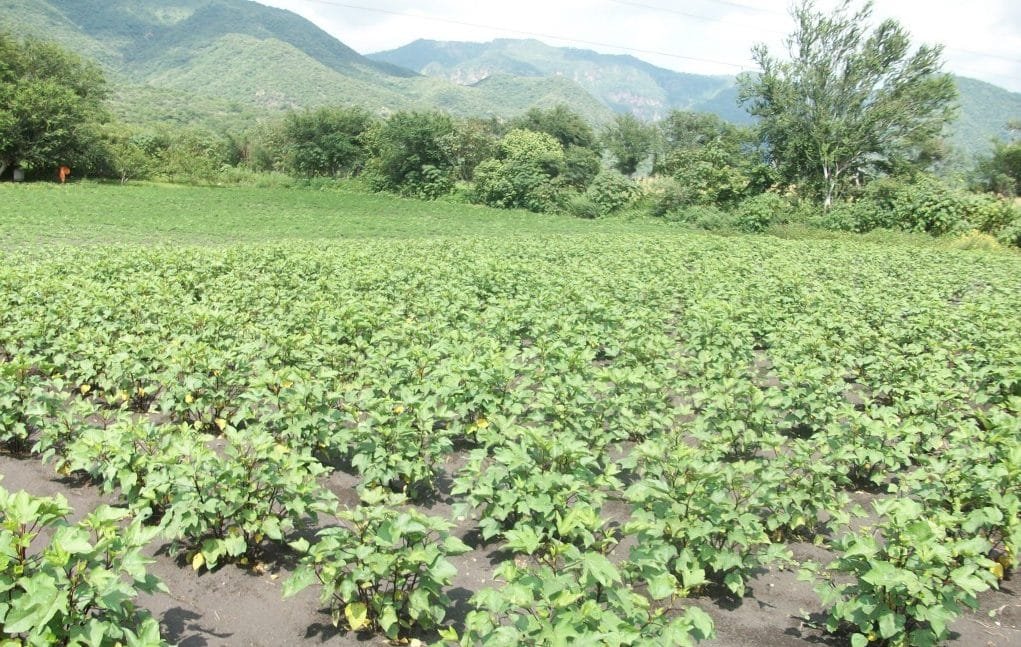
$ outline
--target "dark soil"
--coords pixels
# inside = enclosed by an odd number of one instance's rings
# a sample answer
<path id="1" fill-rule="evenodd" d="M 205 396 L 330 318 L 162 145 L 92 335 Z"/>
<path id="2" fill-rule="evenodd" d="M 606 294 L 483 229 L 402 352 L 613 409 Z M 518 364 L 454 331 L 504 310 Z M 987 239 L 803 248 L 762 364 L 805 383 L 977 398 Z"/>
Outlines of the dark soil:
<path id="1" fill-rule="evenodd" d="M 244 568 L 229 564 L 212 572 L 197 573 L 168 552 L 164 546 L 154 545 L 148 550 L 154 561 L 149 570 L 163 580 L 171 593 L 142 597 L 139 602 L 159 619 L 166 639 L 183 647 L 227 645 L 254 645 L 270 647 L 300 644 L 362 645 L 385 644 L 383 639 L 346 633 L 335 629 L 319 601 L 315 586 L 285 601 L 280 590 L 289 573 L 285 558 Z M 748 596 L 741 600 L 709 596 L 691 601 L 714 617 L 718 638 L 706 644 L 724 647 L 842 645 L 811 625 L 820 607 L 810 584 L 798 580 L 795 571 L 772 569 L 750 580 Z M 1021 598 L 1016 581 L 1005 581 L 1002 589 L 981 595 L 981 611 L 968 614 L 954 624 L 951 644 L 963 647 L 1021 647 Z M 0 454 L 1 483 L 7 490 L 25 490 L 35 495 L 63 494 L 75 511 L 75 520 L 100 503 L 113 503 L 115 498 L 103 496 L 95 487 L 58 476 L 36 458 L 17 459 Z M 448 614 L 456 623 L 467 613 L 472 592 L 492 584 L 492 573 L 501 556 L 496 545 L 483 546 L 452 560 L 459 571 L 449 592 L 453 605 Z M 345 503 L 356 503 L 355 479 L 338 471 L 325 484 Z M 791 545 L 798 561 L 827 561 L 831 556 L 824 550 L 806 543 Z M 426 507 L 429 514 L 450 517 L 450 503 L 438 500 Z M 462 536 L 473 531 L 471 522 L 462 522 L 455 531 Z"/>

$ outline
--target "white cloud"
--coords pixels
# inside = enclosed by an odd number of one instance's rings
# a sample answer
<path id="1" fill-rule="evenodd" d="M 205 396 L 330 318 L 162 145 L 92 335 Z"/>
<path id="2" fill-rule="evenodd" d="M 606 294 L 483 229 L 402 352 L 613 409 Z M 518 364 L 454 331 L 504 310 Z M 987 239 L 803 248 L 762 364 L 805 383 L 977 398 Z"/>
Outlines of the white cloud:
<path id="1" fill-rule="evenodd" d="M 610 53 L 629 53 L 660 66 L 693 73 L 730 74 L 753 67 L 749 55 L 753 43 L 764 42 L 777 51 L 792 25 L 788 12 L 791 0 L 517 0 L 511 3 L 474 0 L 439 0 L 426 4 L 404 0 L 256 0 L 264 4 L 289 9 L 308 18 L 359 52 L 368 53 L 395 48 L 417 39 L 482 41 L 533 36 L 550 44 L 580 47 Z M 1013 0 L 972 0 L 968 4 L 950 0 L 876 0 L 876 18 L 895 17 L 909 30 L 916 42 L 945 44 L 946 70 L 984 80 L 1021 92 L 1021 7 Z M 820 8 L 836 6 L 837 0 L 819 1 Z"/>

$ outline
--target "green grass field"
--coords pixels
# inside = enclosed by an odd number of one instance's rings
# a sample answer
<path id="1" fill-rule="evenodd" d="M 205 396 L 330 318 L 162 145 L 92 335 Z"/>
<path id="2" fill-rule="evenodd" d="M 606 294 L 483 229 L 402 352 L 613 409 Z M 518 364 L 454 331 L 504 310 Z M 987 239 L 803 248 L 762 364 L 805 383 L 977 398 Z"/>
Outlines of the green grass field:
<path id="1" fill-rule="evenodd" d="M 19 461 L 3 488 L 53 485 L 44 479 L 17 481 L 28 462 L 80 477 L 110 502 L 143 517 L 156 510 L 163 526 L 156 568 L 176 591 L 190 591 L 195 624 L 239 643 L 301 644 L 331 605 L 336 624 L 436 640 L 436 625 L 450 625 L 471 644 L 540 644 L 555 633 L 623 635 L 620 644 L 685 645 L 715 633 L 721 646 L 764 644 L 796 647 L 823 640 L 823 623 L 801 624 L 803 613 L 825 613 L 832 632 L 861 645 L 880 635 L 891 644 L 937 644 L 956 631 L 962 646 L 985 639 L 962 615 L 969 605 L 1008 615 L 1021 607 L 1015 592 L 992 592 L 1018 565 L 1021 525 L 1021 255 L 953 250 L 906 236 L 895 243 L 844 236 L 822 241 L 693 233 L 663 222 L 588 221 L 340 191 L 81 185 L 0 186 L 0 447 Z M 229 596 L 240 609 L 272 587 L 312 585 L 326 567 L 324 601 L 298 595 L 246 625 L 216 606 Z M 196 591 L 194 570 L 253 569 L 257 563 L 280 580 L 248 578 L 227 596 Z M 328 526 L 313 509 L 341 519 L 304 558 L 288 545 L 298 529 Z M 413 572 L 378 565 L 423 559 Z M 153 612 L 186 603 L 153 600 Z M 181 627 L 166 638 L 183 642 L 191 636 Z M 461 616 L 446 594 L 460 590 Z"/>
<path id="2" fill-rule="evenodd" d="M 446 202 L 424 202 L 365 192 L 357 187 L 343 185 L 331 190 L 232 187 L 226 188 L 144 184 L 121 186 L 80 182 L 75 184 L 0 185 L 0 246 L 13 247 L 47 244 L 224 244 L 275 241 L 293 239 L 322 241 L 352 238 L 420 238 L 474 235 L 561 234 L 644 230 L 657 225 L 598 221 L 597 222 Z"/>

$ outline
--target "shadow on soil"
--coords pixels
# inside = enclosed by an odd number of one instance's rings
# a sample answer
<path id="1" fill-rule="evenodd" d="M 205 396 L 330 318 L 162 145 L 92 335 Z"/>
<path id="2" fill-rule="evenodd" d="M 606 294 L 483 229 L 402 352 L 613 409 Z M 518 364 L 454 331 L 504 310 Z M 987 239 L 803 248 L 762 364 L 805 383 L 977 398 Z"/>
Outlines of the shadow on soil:
<path id="1" fill-rule="evenodd" d="M 176 606 L 164 612 L 161 619 L 161 625 L 164 638 L 180 647 L 205 647 L 210 644 L 209 639 L 216 639 L 217 643 L 221 644 L 233 635 L 229 633 L 217 633 L 209 629 L 204 629 L 199 622 L 202 616 L 191 611 Z"/>

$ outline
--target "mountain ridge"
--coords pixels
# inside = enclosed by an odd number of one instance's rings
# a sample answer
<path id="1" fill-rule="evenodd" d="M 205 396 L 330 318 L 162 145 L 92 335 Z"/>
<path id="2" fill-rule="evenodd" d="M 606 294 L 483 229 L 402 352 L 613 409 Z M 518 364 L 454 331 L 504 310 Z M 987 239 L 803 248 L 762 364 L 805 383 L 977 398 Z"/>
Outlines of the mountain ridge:
<path id="1" fill-rule="evenodd" d="M 399 48 L 368 54 L 373 60 L 395 64 L 424 74 L 463 84 L 497 72 L 570 77 L 614 112 L 629 112 L 646 119 L 659 119 L 672 109 L 711 112 L 733 123 L 752 124 L 752 117 L 738 105 L 738 92 L 735 77 L 697 75 L 668 70 L 629 55 L 613 55 L 566 47 L 561 49 L 530 39 L 497 39 L 484 43 L 419 39 Z M 986 82 L 954 75 L 960 94 L 960 117 L 950 128 L 949 141 L 965 156 L 990 150 L 992 139 L 1007 136 L 1006 124 L 1011 119 L 1021 118 L 1021 95 Z M 586 79 L 583 74 L 596 66 L 605 71 L 603 78 Z"/>
<path id="2" fill-rule="evenodd" d="M 159 114 L 165 114 L 173 95 L 183 104 L 176 114 L 191 114 L 185 105 L 193 101 L 216 104 L 222 113 L 224 102 L 242 104 L 248 111 L 265 112 L 330 105 L 359 105 L 383 116 L 399 110 L 442 108 L 458 116 L 513 117 L 533 106 L 569 103 L 594 124 L 610 122 L 613 113 L 583 91 L 558 79 L 520 77 L 502 80 L 503 93 L 449 83 L 383 62 L 370 60 L 295 13 L 244 0 L 0 0 L 0 27 L 15 34 L 53 40 L 97 62 L 105 69 L 118 99 L 129 103 L 115 106 L 114 112 L 122 117 L 142 119 L 151 110 L 144 99 L 159 94 Z"/>
<path id="3" fill-rule="evenodd" d="M 737 89 L 734 77 L 691 74 L 661 68 L 633 56 L 551 46 L 536 40 L 506 38 L 484 43 L 420 39 L 396 49 L 364 56 L 298 14 L 247 0 L 0 0 L 0 29 L 53 40 L 103 65 L 114 90 L 114 113 L 124 120 L 156 121 L 167 115 L 180 120 L 199 118 L 205 106 L 217 128 L 232 120 L 289 109 L 336 105 L 358 105 L 382 116 L 400 110 L 442 109 L 458 116 L 511 118 L 534 106 L 568 105 L 597 127 L 610 122 L 615 113 L 629 112 L 652 121 L 675 109 L 711 112 L 735 123 L 751 123 L 751 118 L 737 103 Z M 955 77 L 961 92 L 961 119 L 952 127 L 950 141 L 965 154 L 989 151 L 993 137 L 1005 137 L 1007 120 L 1021 118 L 1021 95 L 975 79 Z"/>

